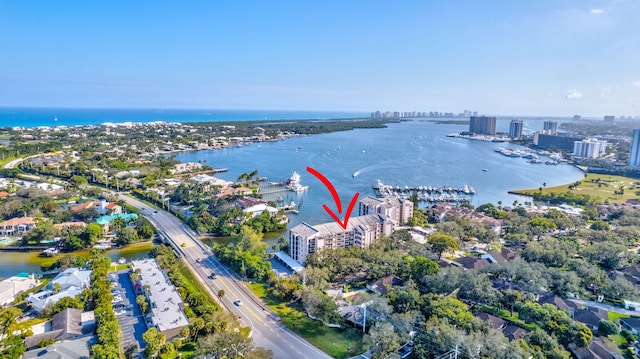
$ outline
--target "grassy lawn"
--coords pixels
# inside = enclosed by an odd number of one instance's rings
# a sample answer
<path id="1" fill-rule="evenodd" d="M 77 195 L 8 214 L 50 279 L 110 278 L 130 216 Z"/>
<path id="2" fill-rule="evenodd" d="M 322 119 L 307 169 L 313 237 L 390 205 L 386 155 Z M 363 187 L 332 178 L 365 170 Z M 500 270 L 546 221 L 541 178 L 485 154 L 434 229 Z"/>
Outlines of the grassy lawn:
<path id="1" fill-rule="evenodd" d="M 281 302 L 277 298 L 267 295 L 266 289 L 266 285 L 261 283 L 251 283 L 250 287 L 256 295 L 263 299 L 270 309 L 279 315 L 284 325 L 288 328 L 301 336 L 331 356 L 338 358 L 347 358 L 361 353 L 362 333 L 352 328 L 337 329 L 324 326 L 321 322 L 312 320 L 308 318 L 300 305 L 296 303 Z"/>
<path id="2" fill-rule="evenodd" d="M 191 271 L 184 265 L 180 265 L 180 272 L 185 280 L 185 288 L 188 293 L 195 292 L 199 292 L 205 294 L 205 297 L 208 302 L 215 307 L 220 307 L 215 301 L 209 294 L 209 293 L 201 284 L 198 280 L 196 280 Z"/>
<path id="3" fill-rule="evenodd" d="M 554 193 L 561 194 L 569 191 L 578 195 L 588 195 L 602 202 L 606 201 L 611 202 L 623 203 L 630 199 L 635 199 L 640 198 L 635 192 L 640 191 L 640 180 L 627 177 L 598 174 L 593 174 L 589 173 L 587 177 L 579 180 L 580 185 L 570 191 L 569 186 L 573 183 L 552 187 L 542 187 L 542 194 Z M 539 187 L 534 189 L 518 190 L 512 192 L 528 194 L 540 193 Z M 624 194 L 620 195 L 613 192 L 624 189 Z M 635 187 L 638 183 L 638 188 Z"/>
<path id="4" fill-rule="evenodd" d="M 620 318 L 630 318 L 630 315 L 626 314 L 623 314 L 615 312 L 610 311 L 609 313 L 608 311 L 608 320 L 613 321 Z"/>
<path id="5" fill-rule="evenodd" d="M 131 266 L 128 264 L 119 264 L 117 265 L 111 265 L 109 268 L 109 272 L 113 272 L 127 269 Z"/>

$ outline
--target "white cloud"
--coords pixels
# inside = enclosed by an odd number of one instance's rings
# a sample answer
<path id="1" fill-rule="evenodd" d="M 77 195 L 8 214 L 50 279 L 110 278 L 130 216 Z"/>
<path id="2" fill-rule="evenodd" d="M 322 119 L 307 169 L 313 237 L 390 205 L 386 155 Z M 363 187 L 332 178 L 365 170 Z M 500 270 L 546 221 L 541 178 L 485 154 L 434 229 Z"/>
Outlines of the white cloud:
<path id="1" fill-rule="evenodd" d="M 640 81 L 635 81 L 631 84 L 633 84 L 633 86 L 640 88 Z"/>
<path id="2" fill-rule="evenodd" d="M 588 12 L 591 14 L 595 15 L 599 15 L 604 13 L 604 10 L 603 9 L 599 9 L 595 8 L 597 9 L 592 9 Z"/>
<path id="3" fill-rule="evenodd" d="M 576 90 L 569 90 L 566 95 L 565 98 L 568 100 L 577 100 L 582 98 L 582 93 Z"/>

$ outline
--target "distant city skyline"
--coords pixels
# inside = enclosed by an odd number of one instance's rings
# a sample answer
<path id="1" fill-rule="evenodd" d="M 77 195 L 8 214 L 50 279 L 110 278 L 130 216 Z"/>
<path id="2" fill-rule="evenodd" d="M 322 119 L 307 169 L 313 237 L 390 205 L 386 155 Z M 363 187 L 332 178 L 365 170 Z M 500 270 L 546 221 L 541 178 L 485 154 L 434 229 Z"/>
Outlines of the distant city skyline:
<path id="1" fill-rule="evenodd" d="M 632 0 L 601 1 L 549 0 L 526 2 L 459 1 L 411 2 L 362 1 L 302 3 L 293 1 L 269 2 L 252 1 L 232 2 L 199 1 L 160 3 L 143 0 L 131 3 L 53 2 L 43 1 L 21 2 L 0 0 L 0 44 L 4 56 L 0 56 L 0 107 L 156 108 L 354 111 L 371 113 L 378 110 L 459 112 L 466 108 L 491 116 L 574 116 L 597 118 L 607 115 L 640 117 L 640 22 L 640 2 Z"/>

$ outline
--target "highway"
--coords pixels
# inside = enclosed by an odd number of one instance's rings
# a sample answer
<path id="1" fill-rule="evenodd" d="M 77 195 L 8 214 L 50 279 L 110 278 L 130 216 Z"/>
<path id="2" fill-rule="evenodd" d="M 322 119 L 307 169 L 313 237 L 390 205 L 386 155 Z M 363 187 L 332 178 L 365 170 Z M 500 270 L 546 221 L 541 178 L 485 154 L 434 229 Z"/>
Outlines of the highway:
<path id="1" fill-rule="evenodd" d="M 279 322 L 278 316 L 266 308 L 250 291 L 243 282 L 238 279 L 237 275 L 226 268 L 214 257 L 211 249 L 200 242 L 189 228 L 173 215 L 165 211 L 159 210 L 135 199 L 125 196 L 119 196 L 123 201 L 139 209 L 153 224 L 160 235 L 173 243 L 175 247 L 183 254 L 183 259 L 191 270 L 223 307 L 235 314 L 243 323 L 251 328 L 251 335 L 256 346 L 272 350 L 275 359 L 286 358 L 297 359 L 301 358 L 316 359 L 323 359 L 331 357 L 292 332 Z M 221 288 L 226 294 L 221 298 L 216 295 Z M 211 274 L 215 274 L 215 279 L 209 279 Z M 241 305 L 233 304 L 237 301 L 241 301 Z"/>

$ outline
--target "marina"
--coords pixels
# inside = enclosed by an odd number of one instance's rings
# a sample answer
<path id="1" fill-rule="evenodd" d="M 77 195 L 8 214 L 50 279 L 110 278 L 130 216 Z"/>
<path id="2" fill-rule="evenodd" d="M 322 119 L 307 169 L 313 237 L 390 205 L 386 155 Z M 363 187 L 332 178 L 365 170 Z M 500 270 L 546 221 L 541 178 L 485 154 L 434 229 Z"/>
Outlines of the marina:
<path id="1" fill-rule="evenodd" d="M 465 184 L 463 187 L 441 186 L 396 186 L 384 184 L 380 179 L 376 184 L 372 187 L 377 197 L 397 196 L 403 198 L 408 198 L 415 194 L 418 200 L 432 203 L 445 202 L 470 202 L 472 196 L 476 193 L 474 188 Z"/>

